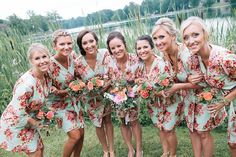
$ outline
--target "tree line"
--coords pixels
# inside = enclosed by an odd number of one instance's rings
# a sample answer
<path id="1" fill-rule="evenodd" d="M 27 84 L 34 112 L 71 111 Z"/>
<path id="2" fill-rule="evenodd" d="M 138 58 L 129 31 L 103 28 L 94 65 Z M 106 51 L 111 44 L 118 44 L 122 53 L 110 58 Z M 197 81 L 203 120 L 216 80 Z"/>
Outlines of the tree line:
<path id="1" fill-rule="evenodd" d="M 63 28 L 67 29 L 72 28 L 89 25 L 105 23 L 113 21 L 120 21 L 130 19 L 134 17 L 141 17 L 156 14 L 161 14 L 169 12 L 190 9 L 198 7 L 209 7 L 220 2 L 220 0 L 143 0 L 141 5 L 131 2 L 122 9 L 114 10 L 106 9 L 91 13 L 84 17 L 80 17 L 68 19 L 64 19 L 56 12 L 50 12 L 45 16 L 35 14 L 34 11 L 28 11 L 27 14 L 30 19 L 22 19 L 18 17 L 18 16 L 14 14 L 10 16 L 5 20 L 0 19 L 0 30 L 4 30 L 6 28 L 12 28 L 18 30 L 19 34 L 25 35 L 31 33 L 42 33 L 50 31 L 53 31 L 58 28 Z M 224 0 L 228 3 L 235 4 L 236 0 Z"/>

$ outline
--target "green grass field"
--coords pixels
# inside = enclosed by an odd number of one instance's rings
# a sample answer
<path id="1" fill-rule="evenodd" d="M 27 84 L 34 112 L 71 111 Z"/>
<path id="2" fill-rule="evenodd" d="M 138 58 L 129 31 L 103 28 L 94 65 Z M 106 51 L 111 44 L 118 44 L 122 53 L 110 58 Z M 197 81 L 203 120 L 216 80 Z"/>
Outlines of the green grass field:
<path id="1" fill-rule="evenodd" d="M 44 157 L 58 157 L 62 156 L 63 146 L 64 142 L 67 138 L 65 133 L 62 130 L 54 129 L 49 133 L 52 134 L 48 137 L 44 136 L 47 134 L 44 132 L 42 132 L 45 148 Z M 144 157 L 157 157 L 161 156 L 162 152 L 161 146 L 159 138 L 157 129 L 151 126 L 143 127 L 143 147 Z M 95 133 L 95 129 L 92 125 L 88 125 L 85 129 L 85 139 L 83 147 L 81 157 L 102 157 L 102 148 L 98 141 Z M 184 127 L 177 128 L 178 143 L 177 157 L 189 157 L 193 156 L 192 151 L 191 143 L 189 137 L 188 128 Z M 227 133 L 223 129 L 219 129 L 212 132 L 215 139 L 215 146 L 214 157 L 230 157 L 229 151 L 227 145 Z M 115 126 L 115 149 L 117 157 L 127 157 L 127 149 L 125 145 L 121 136 L 120 130 L 118 126 Z M 25 157 L 25 154 L 19 154 L 3 151 L 5 150 L 0 149 L 0 157 Z"/>

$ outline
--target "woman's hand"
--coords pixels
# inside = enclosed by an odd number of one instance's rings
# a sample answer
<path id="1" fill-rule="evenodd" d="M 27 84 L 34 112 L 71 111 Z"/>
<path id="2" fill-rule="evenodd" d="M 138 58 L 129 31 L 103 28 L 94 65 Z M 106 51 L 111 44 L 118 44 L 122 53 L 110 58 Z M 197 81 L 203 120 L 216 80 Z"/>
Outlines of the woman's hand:
<path id="1" fill-rule="evenodd" d="M 29 123 L 32 127 L 36 128 L 40 128 L 44 127 L 42 123 L 40 122 L 42 121 L 38 121 L 30 117 L 28 120 L 28 125 Z"/>
<path id="2" fill-rule="evenodd" d="M 56 87 L 52 86 L 50 90 L 50 92 L 62 98 L 64 98 L 68 96 L 68 94 L 67 90 L 58 90 Z"/>
<path id="3" fill-rule="evenodd" d="M 217 115 L 219 112 L 225 105 L 224 103 L 219 103 L 217 104 L 212 104 L 207 107 L 209 108 L 207 108 L 211 115 L 212 114 Z"/>
<path id="4" fill-rule="evenodd" d="M 101 95 L 103 95 L 111 86 L 111 80 L 108 80 L 105 84 L 103 90 L 102 88 Z"/>
<path id="5" fill-rule="evenodd" d="M 193 83 L 191 84 L 196 84 L 202 81 L 203 77 L 203 74 L 193 74 L 195 75 L 190 75 L 188 78 L 188 82 Z"/>
<path id="6" fill-rule="evenodd" d="M 230 101 L 228 99 L 224 98 L 222 101 L 216 104 L 212 104 L 208 106 L 208 111 L 212 114 L 213 114 L 217 115 L 220 110 L 224 107 L 230 104 Z"/>
<path id="7" fill-rule="evenodd" d="M 169 97 L 173 95 L 173 94 L 179 90 L 179 88 L 178 84 L 174 84 L 169 90 L 167 90 L 164 92 L 167 97 Z"/>

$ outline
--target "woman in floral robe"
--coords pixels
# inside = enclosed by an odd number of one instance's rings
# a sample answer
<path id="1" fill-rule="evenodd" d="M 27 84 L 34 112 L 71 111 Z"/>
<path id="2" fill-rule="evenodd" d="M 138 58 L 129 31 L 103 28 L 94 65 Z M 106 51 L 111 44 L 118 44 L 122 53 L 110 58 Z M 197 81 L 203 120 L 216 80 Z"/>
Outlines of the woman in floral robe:
<path id="1" fill-rule="evenodd" d="M 208 105 L 208 109 L 211 114 L 218 114 L 226 106 L 230 105 L 229 113 L 228 128 L 228 135 L 229 139 L 228 142 L 232 156 L 236 156 L 236 141 L 235 108 L 236 88 L 235 90 L 236 82 L 236 55 L 224 48 L 216 45 L 209 44 L 208 39 L 209 35 L 203 20 L 198 17 L 191 17 L 182 23 L 181 27 L 181 31 L 183 38 L 184 44 L 192 51 L 192 55 L 189 61 L 190 63 L 194 63 L 198 62 L 198 67 L 203 75 L 204 76 L 194 75 L 189 76 L 189 81 L 194 84 L 198 83 L 203 79 L 213 88 L 219 89 L 222 93 L 222 98 L 213 104 Z"/>
<path id="2" fill-rule="evenodd" d="M 47 103 L 52 109 L 56 111 L 58 126 L 63 128 L 63 130 L 68 134 L 68 139 L 65 143 L 64 148 L 63 157 L 70 157 L 73 151 L 75 156 L 79 156 L 82 148 L 84 136 L 84 122 L 83 115 L 81 110 L 80 105 L 76 98 L 68 95 L 67 88 L 69 87 L 69 83 L 78 77 L 75 71 L 75 62 L 76 56 L 72 49 L 72 38 L 70 34 L 64 30 L 56 30 L 53 35 L 53 47 L 57 53 L 53 56 L 51 58 L 50 72 L 50 76 L 53 82 L 53 87 Z"/>
<path id="3" fill-rule="evenodd" d="M 98 49 L 98 39 L 96 35 L 93 31 L 89 30 L 84 30 L 79 33 L 77 39 L 77 43 L 79 47 L 82 56 L 78 57 L 77 60 L 78 67 L 76 68 L 81 77 L 85 82 L 94 77 L 99 76 L 105 79 L 107 75 L 108 71 L 108 66 L 111 62 L 111 58 L 108 51 L 105 49 Z M 114 150 L 114 146 L 113 148 L 114 142 L 113 127 L 111 119 L 111 105 L 106 105 L 102 103 L 103 95 L 99 98 L 92 98 L 90 95 L 85 98 L 84 102 L 85 104 L 85 108 L 88 114 L 90 119 L 95 126 L 97 135 L 99 140 L 103 147 L 103 156 L 106 157 L 110 156 L 111 157 L 115 156 Z M 104 92 L 107 88 L 105 84 L 104 88 Z M 109 151 L 108 148 L 108 143 L 109 145 Z M 96 99 L 96 101 L 93 100 Z M 98 95 L 99 96 L 100 92 Z"/>
<path id="4" fill-rule="evenodd" d="M 185 90 L 182 90 L 183 86 L 185 88 L 187 88 L 190 84 L 191 83 L 185 84 L 185 80 L 181 80 L 181 79 L 178 74 L 184 72 L 184 70 L 183 66 L 180 61 L 181 54 L 186 51 L 186 48 L 182 45 L 178 43 L 177 43 L 176 39 L 177 31 L 174 24 L 172 20 L 168 18 L 160 18 L 156 23 L 153 29 L 152 36 L 152 37 L 157 48 L 159 50 L 169 69 L 174 82 L 172 83 L 174 84 L 172 88 L 176 88 L 178 85 L 178 89 L 182 89 L 180 90 L 176 90 L 173 95 L 168 99 L 172 100 L 171 104 L 164 104 L 164 106 L 168 106 L 167 108 L 173 115 L 170 119 L 170 121 L 173 121 L 174 126 L 167 128 L 163 128 L 161 133 L 163 137 L 167 137 L 166 140 L 166 145 L 163 141 L 163 149 L 164 151 L 162 156 L 165 157 L 170 153 L 170 156 L 176 156 L 177 140 L 177 138 L 175 132 L 175 128 L 182 119 L 184 108 L 184 103 L 183 98 L 185 94 Z"/>
<path id="5" fill-rule="evenodd" d="M 0 147 L 6 150 L 16 152 L 25 152 L 28 156 L 33 157 L 43 157 L 43 143 L 39 131 L 43 124 L 37 119 L 37 114 L 39 110 L 41 110 L 44 105 L 49 92 L 51 82 L 48 76 L 47 72 L 50 62 L 48 49 L 44 46 L 40 44 L 32 44 L 28 51 L 29 60 L 32 66 L 32 68 L 23 75 L 20 78 L 16 83 L 13 90 L 13 97 L 11 101 L 3 113 L 1 117 L 0 124 Z"/>
<path id="6" fill-rule="evenodd" d="M 108 36 L 107 41 L 107 45 L 108 49 L 114 60 L 113 61 L 113 65 L 109 70 L 109 75 L 112 79 L 114 83 L 113 82 L 114 85 L 122 83 L 122 81 L 125 81 L 127 86 L 131 85 L 130 86 L 131 89 L 133 87 L 138 72 L 140 72 L 139 59 L 136 55 L 132 54 L 128 54 L 126 46 L 126 42 L 123 35 L 119 32 L 111 32 Z M 134 104 L 135 107 L 132 107 L 124 109 L 117 109 L 117 116 L 120 118 L 121 122 L 121 132 L 124 140 L 129 150 L 128 157 L 133 157 L 134 155 L 134 149 L 132 145 L 132 134 L 134 135 L 136 142 L 136 157 L 141 157 L 142 155 L 142 132 L 140 124 L 138 120 L 139 109 L 141 109 L 136 105 L 138 104 Z M 113 86 L 112 89 L 115 90 L 116 86 Z"/>
<path id="7" fill-rule="evenodd" d="M 172 98 L 173 102 L 171 102 L 169 98 L 163 98 L 164 94 L 161 96 L 157 94 L 156 98 L 148 104 L 149 113 L 153 123 L 160 131 L 160 136 L 162 144 L 163 150 L 163 156 L 167 154 L 168 156 L 170 150 L 171 155 L 174 156 L 176 152 L 177 141 L 174 129 L 179 123 L 181 119 L 180 117 L 182 112 L 182 104 L 178 95 L 173 95 Z M 154 45 L 150 36 L 145 35 L 138 38 L 136 42 L 136 51 L 139 57 L 143 62 L 143 77 L 149 84 L 153 84 L 157 83 L 160 84 L 162 77 L 165 76 L 169 83 L 173 83 L 172 76 L 171 72 L 168 66 L 161 57 L 155 55 L 153 51 Z M 168 143 L 169 137 L 175 139 L 175 143 L 170 143 L 170 147 L 168 147 Z M 162 93 L 166 93 L 163 90 Z M 172 145 L 175 144 L 175 146 Z"/>

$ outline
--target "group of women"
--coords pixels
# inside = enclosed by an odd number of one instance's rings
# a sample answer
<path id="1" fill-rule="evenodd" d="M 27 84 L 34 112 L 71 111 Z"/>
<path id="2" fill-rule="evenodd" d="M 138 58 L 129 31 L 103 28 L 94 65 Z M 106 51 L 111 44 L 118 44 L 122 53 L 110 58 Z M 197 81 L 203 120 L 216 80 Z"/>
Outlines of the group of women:
<path id="1" fill-rule="evenodd" d="M 194 157 L 213 157 L 213 138 L 210 134 L 211 130 L 222 124 L 227 115 L 225 106 L 229 106 L 228 117 L 228 143 L 232 156 L 236 156 L 236 119 L 234 106 L 236 102 L 236 55 L 225 48 L 208 43 L 209 34 L 203 20 L 198 17 L 190 17 L 181 24 L 182 43 L 177 42 L 178 32 L 173 21 L 168 18 L 161 18 L 155 24 L 151 36 L 147 35 L 139 36 L 135 43 L 135 53 L 128 52 L 124 36 L 119 32 L 111 32 L 107 38 L 107 49 L 98 49 L 98 38 L 92 30 L 82 30 L 77 37 L 77 43 L 81 56 L 75 54 L 72 47 L 73 43 L 71 35 L 64 30 L 56 30 L 53 35 L 53 47 L 57 54 L 50 57 L 48 49 L 41 44 L 32 44 L 28 51 L 28 57 L 32 67 L 15 84 L 12 100 L 1 116 L 0 127 L 0 147 L 9 151 L 24 152 L 31 157 L 43 157 L 43 143 L 39 131 L 44 125 L 35 119 L 37 112 L 45 105 L 55 112 L 58 125 L 68 134 L 68 140 L 64 143 L 63 157 L 80 156 L 84 138 L 84 124 L 82 104 L 90 119 L 96 128 L 96 133 L 103 150 L 103 157 L 115 157 L 114 134 L 111 116 L 113 109 L 110 105 L 104 105 L 100 99 L 91 99 L 87 100 L 69 96 L 66 89 L 74 79 L 81 79 L 85 82 L 96 75 L 107 75 L 110 81 L 106 81 L 104 91 L 113 88 L 110 82 L 122 79 L 133 82 L 158 82 L 164 74 L 171 78 L 173 84 L 171 88 L 160 92 L 155 92 L 155 99 L 147 105 L 150 117 L 155 127 L 159 129 L 160 139 L 163 150 L 162 157 L 176 157 L 177 141 L 175 129 L 181 121 L 185 119 L 189 130 Z M 124 141 L 128 148 L 128 157 L 141 157 L 146 155 L 142 149 L 142 130 L 138 118 L 140 107 L 132 107 L 128 111 L 116 110 L 117 116 L 121 121 L 120 129 Z M 213 104 L 198 101 L 198 96 L 206 87 L 222 93 L 222 98 Z M 132 146 L 132 136 L 134 136 L 136 145 Z M 158 56 L 154 51 L 155 45 L 159 52 Z"/>

